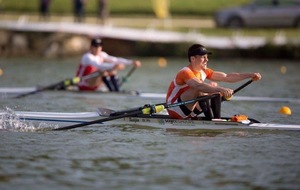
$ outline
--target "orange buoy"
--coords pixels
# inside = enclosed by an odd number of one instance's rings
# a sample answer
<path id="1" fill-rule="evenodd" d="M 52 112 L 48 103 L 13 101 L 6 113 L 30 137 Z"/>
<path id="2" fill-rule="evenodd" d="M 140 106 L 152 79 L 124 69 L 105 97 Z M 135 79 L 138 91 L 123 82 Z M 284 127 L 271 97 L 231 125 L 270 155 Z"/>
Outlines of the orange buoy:
<path id="1" fill-rule="evenodd" d="M 167 66 L 167 60 L 165 58 L 161 57 L 157 59 L 159 60 L 157 62 L 160 67 L 162 67 L 162 68 Z"/>
<path id="2" fill-rule="evenodd" d="M 291 109 L 287 106 L 284 106 L 279 109 L 279 113 L 286 115 L 291 115 L 292 113 Z"/>

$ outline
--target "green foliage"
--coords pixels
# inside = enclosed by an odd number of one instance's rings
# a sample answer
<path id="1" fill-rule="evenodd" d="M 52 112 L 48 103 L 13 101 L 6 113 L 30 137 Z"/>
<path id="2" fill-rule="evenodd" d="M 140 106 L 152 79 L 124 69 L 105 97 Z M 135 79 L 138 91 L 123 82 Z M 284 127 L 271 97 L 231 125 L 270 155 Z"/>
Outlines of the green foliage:
<path id="1" fill-rule="evenodd" d="M 210 16 L 217 10 L 224 7 L 230 7 L 245 4 L 252 0 L 170 0 L 170 11 L 172 15 L 185 15 L 189 16 L 198 15 L 205 15 Z M 126 14 L 149 15 L 153 15 L 152 4 L 152 0 L 108 0 L 108 3 L 111 14 L 120 14 L 118 15 Z M 0 0 L 0 5 L 3 11 L 21 13 L 21 12 L 32 13 L 38 13 L 39 5 L 39 0 Z M 52 14 L 72 14 L 73 6 L 73 0 L 51 0 L 50 10 Z M 98 0 L 87 0 L 86 8 L 86 12 L 88 15 L 95 14 L 98 10 Z"/>
<path id="2" fill-rule="evenodd" d="M 190 15 L 188 14 L 195 15 L 211 15 L 219 9 L 221 8 L 237 6 L 249 3 L 251 1 L 247 0 L 171 0 L 171 12 L 175 14 L 185 14 Z"/>

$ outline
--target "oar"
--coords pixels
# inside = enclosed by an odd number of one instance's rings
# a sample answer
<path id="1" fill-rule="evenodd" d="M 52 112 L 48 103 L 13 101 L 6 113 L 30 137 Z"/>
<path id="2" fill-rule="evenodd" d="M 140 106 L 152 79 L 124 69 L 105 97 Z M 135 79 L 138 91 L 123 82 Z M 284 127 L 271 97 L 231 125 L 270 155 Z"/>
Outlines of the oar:
<path id="1" fill-rule="evenodd" d="M 163 106 L 165 108 L 170 108 L 180 106 L 182 105 L 194 103 L 198 101 L 201 101 L 213 98 L 217 96 L 217 94 L 213 94 L 211 95 L 205 96 L 201 96 L 194 99 L 189 100 L 175 103 L 172 104 L 162 103 L 155 104 L 153 105 L 154 107 L 159 106 Z M 133 108 L 128 110 L 121 111 L 117 111 L 110 114 L 112 116 L 121 115 L 129 111 L 134 111 L 141 108 L 137 107 L 137 108 Z M 147 106 L 151 106 L 150 107 L 152 106 L 148 104 Z"/>
<path id="2" fill-rule="evenodd" d="M 133 73 L 136 69 L 138 67 L 133 66 L 129 72 L 128 72 L 126 76 L 122 78 L 122 80 L 119 85 L 120 88 L 125 82 L 127 82 L 128 79 Z"/>
<path id="3" fill-rule="evenodd" d="M 160 103 L 154 105 L 157 106 L 162 105 L 166 108 L 169 108 L 178 106 L 187 104 L 194 103 L 198 101 L 200 101 L 213 98 L 217 96 L 217 94 L 211 94 L 213 95 L 203 96 L 197 97 L 197 98 L 186 101 L 176 103 L 172 104 Z M 139 109 L 139 107 L 137 108 L 133 108 L 129 110 L 120 111 L 116 111 L 118 112 L 109 109 L 103 108 L 98 109 L 105 112 L 105 114 L 109 113 L 112 116 L 121 115 L 129 111 L 134 111 L 138 109 Z M 253 82 L 253 80 L 251 79 L 239 87 L 234 90 L 233 93 L 234 94 L 236 93 L 247 86 Z M 222 101 L 229 101 L 229 99 L 227 100 L 224 98 L 222 98 Z"/>
<path id="4" fill-rule="evenodd" d="M 247 86 L 253 82 L 253 79 L 251 79 L 236 89 L 234 90 L 233 94 L 237 93 L 239 91 Z"/>
<path id="5" fill-rule="evenodd" d="M 154 105 L 157 106 L 162 105 L 166 108 L 169 108 L 178 106 L 188 104 L 195 103 L 195 102 L 204 100 L 213 98 L 217 96 L 217 94 L 213 94 L 211 95 L 203 96 L 197 97 L 197 98 L 185 101 L 172 104 L 160 103 Z M 247 86 L 253 82 L 253 80 L 251 79 L 233 91 L 233 94 L 237 93 L 239 91 Z M 140 108 L 134 108 L 130 110 L 120 111 L 112 113 L 110 114 L 113 115 L 117 115 L 122 114 L 128 111 L 139 109 Z M 222 98 L 222 101 L 229 101 L 224 98 Z"/>
<path id="6" fill-rule="evenodd" d="M 80 78 L 78 77 L 73 77 L 75 78 L 67 79 L 66 79 L 57 83 L 52 84 L 47 86 L 42 87 L 38 87 L 38 89 L 33 91 L 21 94 L 15 97 L 16 98 L 22 98 L 26 96 L 38 93 L 46 90 L 50 90 L 57 89 L 62 87 L 66 87 L 70 85 L 77 84 L 78 82 L 76 81 L 80 81 Z"/>
<path id="7" fill-rule="evenodd" d="M 253 82 L 253 79 L 251 79 L 239 87 L 234 90 L 232 95 L 238 92 Z M 227 99 L 223 97 L 222 96 L 222 101 L 229 101 L 231 97 Z"/>
<path id="8" fill-rule="evenodd" d="M 166 103 L 151 105 L 148 104 L 141 107 L 126 110 L 117 112 L 115 112 L 109 116 L 109 117 L 91 121 L 89 122 L 81 123 L 73 125 L 58 128 L 52 129 L 55 130 L 65 130 L 72 129 L 89 125 L 106 122 L 109 121 L 127 117 L 134 116 L 141 114 L 149 114 L 161 112 L 163 109 L 168 108 L 179 106 L 184 104 L 188 104 L 204 100 L 209 99 L 215 96 L 216 95 L 213 95 L 209 96 L 204 96 L 200 97 L 190 100 L 176 103 L 172 104 L 166 104 Z"/>
<path id="9" fill-rule="evenodd" d="M 94 72 L 81 78 L 79 77 L 75 77 L 67 79 L 64 80 L 47 86 L 41 87 L 40 87 L 36 90 L 29 92 L 21 94 L 15 97 L 16 98 L 21 98 L 30 95 L 38 93 L 43 91 L 57 89 L 61 88 L 65 88 L 71 85 L 77 85 L 80 81 L 89 79 L 95 77 L 96 77 L 102 74 L 104 72 L 100 71 L 95 71 L 97 72 Z"/>
<path id="10" fill-rule="evenodd" d="M 66 130 L 81 127 L 93 124 L 106 122 L 109 121 L 118 119 L 126 117 L 134 116 L 140 114 L 149 114 L 159 112 L 163 110 L 165 108 L 162 106 L 158 106 L 154 107 L 147 105 L 144 106 L 134 110 L 129 110 L 120 115 L 113 116 L 109 116 L 109 117 L 96 120 L 91 121 L 89 122 L 81 123 L 73 125 L 52 129 L 55 130 Z"/>

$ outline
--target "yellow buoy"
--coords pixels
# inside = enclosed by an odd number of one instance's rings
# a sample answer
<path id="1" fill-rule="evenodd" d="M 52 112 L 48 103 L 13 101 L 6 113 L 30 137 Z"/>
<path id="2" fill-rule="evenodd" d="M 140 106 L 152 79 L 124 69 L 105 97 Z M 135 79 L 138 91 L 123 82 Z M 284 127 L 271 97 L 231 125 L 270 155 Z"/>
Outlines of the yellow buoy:
<path id="1" fill-rule="evenodd" d="M 166 67 L 167 65 L 167 60 L 165 58 L 161 57 L 157 59 L 159 60 L 157 62 L 160 67 Z"/>
<path id="2" fill-rule="evenodd" d="M 282 74 L 286 74 L 287 70 L 287 68 L 285 66 L 281 66 L 280 71 Z"/>
<path id="3" fill-rule="evenodd" d="M 291 109 L 289 107 L 285 106 L 284 106 L 280 108 L 279 113 L 286 115 L 291 115 L 292 113 Z"/>

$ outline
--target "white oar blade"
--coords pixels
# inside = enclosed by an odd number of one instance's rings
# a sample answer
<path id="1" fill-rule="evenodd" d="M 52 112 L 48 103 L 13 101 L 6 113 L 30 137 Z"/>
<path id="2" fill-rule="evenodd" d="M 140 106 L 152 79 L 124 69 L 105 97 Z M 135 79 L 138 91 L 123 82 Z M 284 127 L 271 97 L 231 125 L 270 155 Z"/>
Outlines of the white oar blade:
<path id="1" fill-rule="evenodd" d="M 108 116 L 116 111 L 111 109 L 105 108 L 98 108 L 97 110 L 100 116 Z"/>

